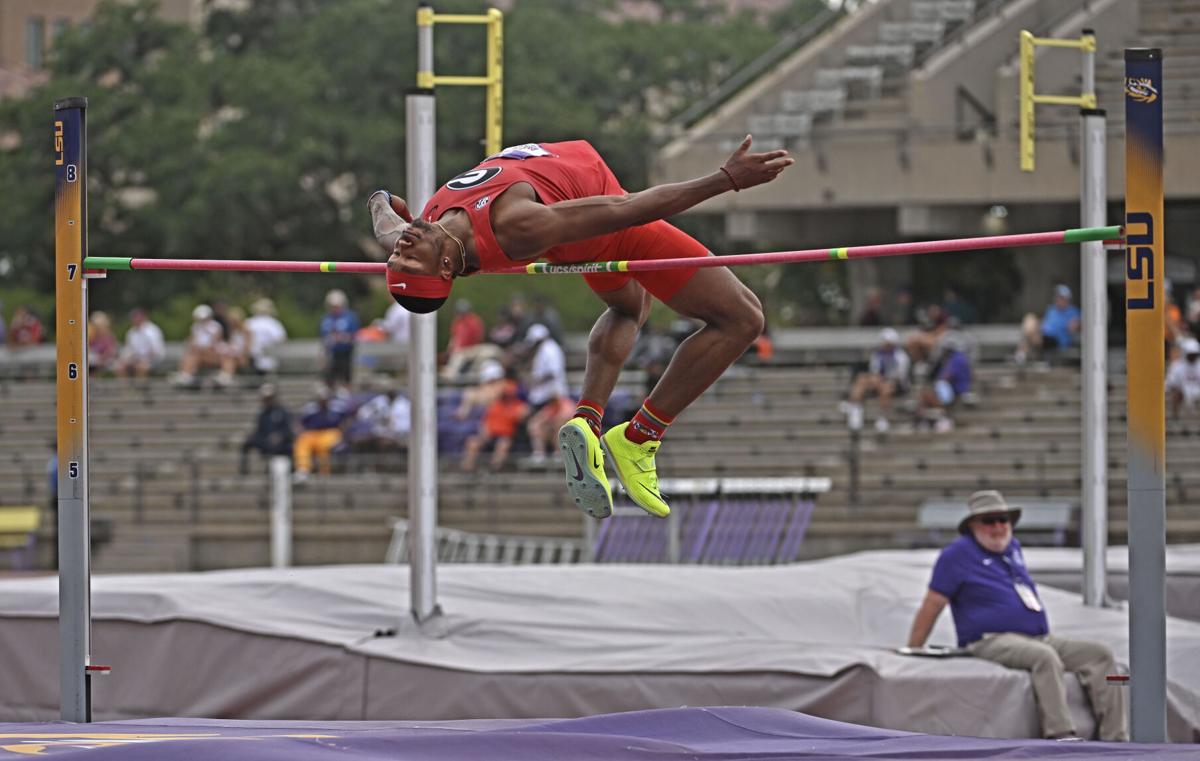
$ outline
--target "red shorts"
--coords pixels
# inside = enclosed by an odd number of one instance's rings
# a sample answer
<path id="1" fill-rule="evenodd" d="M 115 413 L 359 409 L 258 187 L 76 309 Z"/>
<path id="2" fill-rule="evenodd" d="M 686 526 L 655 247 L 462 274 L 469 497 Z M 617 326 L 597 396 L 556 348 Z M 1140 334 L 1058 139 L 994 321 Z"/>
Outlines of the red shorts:
<path id="1" fill-rule="evenodd" d="M 603 257 L 594 260 L 653 260 L 695 257 L 699 258 L 711 255 L 707 247 L 662 219 L 645 225 L 629 228 L 613 235 L 613 244 L 604 248 Z M 674 296 L 696 273 L 697 269 L 689 268 L 632 273 L 609 273 L 585 274 L 584 278 L 591 289 L 598 293 L 614 291 L 624 286 L 632 279 L 639 283 L 656 298 L 664 302 Z"/>

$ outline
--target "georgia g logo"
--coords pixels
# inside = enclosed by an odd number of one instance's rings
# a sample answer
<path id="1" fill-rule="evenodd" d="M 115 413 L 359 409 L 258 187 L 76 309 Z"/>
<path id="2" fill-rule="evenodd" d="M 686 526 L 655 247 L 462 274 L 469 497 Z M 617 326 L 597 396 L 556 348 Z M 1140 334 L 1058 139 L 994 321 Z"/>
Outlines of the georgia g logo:
<path id="1" fill-rule="evenodd" d="M 1159 95 L 1150 78 L 1131 77 L 1127 77 L 1125 84 L 1125 91 L 1128 97 L 1138 102 L 1148 104 L 1155 102 Z"/>
<path id="2" fill-rule="evenodd" d="M 447 189 L 456 191 L 469 190 L 485 183 L 501 173 L 503 167 L 483 167 L 470 170 L 459 175 L 445 184 Z"/>

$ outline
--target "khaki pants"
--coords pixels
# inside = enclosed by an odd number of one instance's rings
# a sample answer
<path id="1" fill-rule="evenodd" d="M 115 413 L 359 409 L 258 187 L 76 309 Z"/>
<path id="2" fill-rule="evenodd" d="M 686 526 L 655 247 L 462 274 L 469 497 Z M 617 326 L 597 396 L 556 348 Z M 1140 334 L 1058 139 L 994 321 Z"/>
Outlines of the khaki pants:
<path id="1" fill-rule="evenodd" d="M 1122 686 L 1109 684 L 1105 677 L 1116 672 L 1112 652 L 1102 644 L 1047 635 L 1035 637 L 1014 633 L 989 634 L 966 647 L 972 655 L 1012 668 L 1030 671 L 1044 737 L 1055 737 L 1076 733 L 1069 714 L 1063 677 L 1067 671 L 1077 674 L 1091 702 L 1098 725 L 1099 739 L 1107 741 L 1128 741 L 1125 692 Z"/>
<path id="2" fill-rule="evenodd" d="M 304 473 L 311 473 L 314 455 L 318 462 L 322 473 L 328 474 L 331 470 L 330 463 L 330 452 L 342 440 L 342 432 L 338 429 L 318 429 L 303 431 L 298 435 L 294 444 L 294 456 L 296 471 Z"/>

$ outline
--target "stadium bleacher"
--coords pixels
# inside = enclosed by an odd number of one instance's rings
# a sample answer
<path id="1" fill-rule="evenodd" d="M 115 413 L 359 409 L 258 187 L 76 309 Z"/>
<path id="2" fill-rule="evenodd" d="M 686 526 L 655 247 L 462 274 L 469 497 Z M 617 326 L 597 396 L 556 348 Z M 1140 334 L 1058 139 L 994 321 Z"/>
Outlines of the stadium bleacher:
<path id="1" fill-rule="evenodd" d="M 1074 367 L 1021 370 L 1005 362 L 984 361 L 977 370 L 978 403 L 959 412 L 957 429 L 949 433 L 913 432 L 901 423 L 889 433 L 851 437 L 836 407 L 851 377 L 842 362 L 845 350 L 831 342 L 825 364 L 737 365 L 679 419 L 659 457 L 661 473 L 671 477 L 830 477 L 834 489 L 819 498 L 799 556 L 816 557 L 862 549 L 910 546 L 920 504 L 929 498 L 961 498 L 977 488 L 997 488 L 1012 496 L 1078 499 L 1080 478 L 1079 376 Z M 259 404 L 252 386 L 222 392 L 177 390 L 161 379 L 140 390 L 102 378 L 93 382 L 91 487 L 92 515 L 113 521 L 113 543 L 97 551 L 96 570 L 179 570 L 261 565 L 268 561 L 269 485 L 264 469 L 238 476 L 238 449 Z M 578 538 L 582 521 L 561 488 L 558 467 L 471 475 L 458 473 L 456 444 L 472 423 L 455 424 L 450 417 L 460 390 L 447 388 L 438 406 L 443 432 L 440 456 L 439 519 L 442 526 L 473 532 Z M 378 562 L 385 554 L 393 518 L 406 517 L 407 484 L 401 459 L 317 478 L 294 493 L 296 563 Z M 46 466 L 54 424 L 52 382 L 0 382 L 0 504 L 48 504 Z M 1172 465 L 1200 457 L 1200 420 L 1168 425 L 1168 535 L 1171 542 L 1200 540 L 1200 518 L 1191 506 L 1200 489 L 1200 474 Z M 1124 381 L 1115 369 L 1111 379 L 1109 443 L 1110 540 L 1119 544 L 1125 538 Z M 284 404 L 295 410 L 308 399 L 314 381 L 309 375 L 283 375 L 276 380 Z M 641 374 L 630 373 L 619 390 L 632 401 L 641 392 Z M 42 525 L 41 563 L 48 558 L 51 527 Z M 811 343 L 821 346 L 819 330 Z"/>

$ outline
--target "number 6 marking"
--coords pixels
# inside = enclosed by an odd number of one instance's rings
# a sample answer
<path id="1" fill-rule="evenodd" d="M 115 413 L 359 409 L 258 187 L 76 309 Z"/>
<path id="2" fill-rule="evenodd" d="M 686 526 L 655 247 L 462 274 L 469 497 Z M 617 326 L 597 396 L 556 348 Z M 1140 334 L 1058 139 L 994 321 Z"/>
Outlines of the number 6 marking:
<path id="1" fill-rule="evenodd" d="M 68 363 L 68 378 L 72 380 L 77 379 L 78 375 L 78 367 L 77 363 Z"/>

